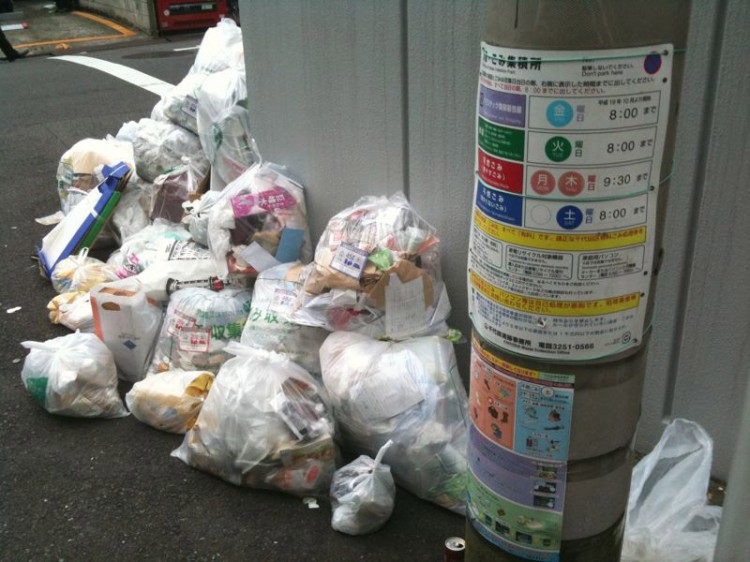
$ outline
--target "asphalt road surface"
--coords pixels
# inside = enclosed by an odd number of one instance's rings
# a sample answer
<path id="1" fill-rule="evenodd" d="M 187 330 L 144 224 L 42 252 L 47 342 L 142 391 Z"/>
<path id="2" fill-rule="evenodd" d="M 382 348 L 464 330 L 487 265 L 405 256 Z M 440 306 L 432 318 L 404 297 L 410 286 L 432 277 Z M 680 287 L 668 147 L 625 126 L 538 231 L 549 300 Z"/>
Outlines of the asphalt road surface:
<path id="1" fill-rule="evenodd" d="M 69 332 L 48 322 L 46 304 L 56 294 L 30 258 L 48 229 L 33 220 L 60 209 L 55 187 L 56 165 L 62 153 L 80 139 L 115 134 L 123 122 L 148 116 L 158 96 L 99 70 L 47 57 L 35 57 L 12 63 L 0 62 L 0 319 L 2 328 L 0 343 L 0 560 L 155 560 L 344 561 L 357 560 L 398 561 L 439 561 L 446 536 L 463 535 L 464 519 L 399 489 L 393 516 L 381 531 L 365 537 L 348 537 L 331 530 L 329 505 L 312 511 L 298 498 L 277 493 L 239 488 L 188 467 L 169 455 L 181 442 L 180 436 L 159 432 L 130 417 L 116 420 L 84 420 L 48 415 L 25 391 L 19 378 L 25 353 L 20 341 L 43 341 Z M 182 36 L 176 41 L 155 40 L 75 54 L 123 64 L 175 85 L 189 69 L 196 51 L 178 49 L 198 45 L 200 35 Z M 130 385 L 120 385 L 123 394 Z"/>

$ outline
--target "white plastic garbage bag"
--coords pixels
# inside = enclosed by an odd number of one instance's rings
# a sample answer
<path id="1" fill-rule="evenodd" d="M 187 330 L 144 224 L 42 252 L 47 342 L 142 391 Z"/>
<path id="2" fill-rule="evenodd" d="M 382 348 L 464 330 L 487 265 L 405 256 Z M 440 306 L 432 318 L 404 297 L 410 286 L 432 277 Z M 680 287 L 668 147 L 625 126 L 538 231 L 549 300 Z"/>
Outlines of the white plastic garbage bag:
<path id="1" fill-rule="evenodd" d="M 214 381 L 214 374 L 204 371 L 190 371 L 174 370 L 148 376 L 141 381 L 135 383 L 125 397 L 127 407 L 138 420 L 157 429 L 174 433 L 185 433 L 193 426 Z"/>
<path id="2" fill-rule="evenodd" d="M 202 149 L 197 135 L 173 123 L 156 121 L 148 118 L 143 118 L 138 122 L 135 139 L 132 144 L 138 176 L 152 183 L 159 176 L 182 164 L 182 156 L 188 156 L 202 179 L 208 172 L 209 166 Z"/>
<path id="3" fill-rule="evenodd" d="M 181 446 L 171 454 L 187 464 L 220 477 L 236 485 L 277 490 L 297 495 L 327 495 L 335 468 L 336 449 L 333 440 L 333 424 L 321 388 L 305 370 L 281 355 L 251 348 L 232 342 L 225 351 L 237 355 L 222 366 L 193 428 L 187 433 Z"/>
<path id="4" fill-rule="evenodd" d="M 127 238 L 148 227 L 151 221 L 149 216 L 151 201 L 154 189 L 154 185 L 133 174 L 130 179 L 114 211 L 109 225 L 118 238 L 118 245 Z"/>
<path id="5" fill-rule="evenodd" d="M 229 68 L 216 73 L 204 82 L 198 94 L 197 119 L 197 131 L 205 153 L 215 172 L 227 183 L 234 181 L 253 164 L 261 160 L 250 129 L 250 117 L 246 105 L 247 90 L 244 69 Z"/>
<path id="6" fill-rule="evenodd" d="M 216 373 L 229 356 L 224 350 L 231 341 L 239 341 L 251 306 L 251 291 L 234 288 L 228 288 L 218 291 L 202 288 L 184 288 L 172 294 L 154 355 L 151 372 L 162 372 L 174 369 L 197 370 L 206 370 Z"/>
<path id="7" fill-rule="evenodd" d="M 171 122 L 169 118 L 165 115 L 164 110 L 164 102 L 161 98 L 153 107 L 149 118 L 155 121 L 164 122 Z"/>
<path id="8" fill-rule="evenodd" d="M 345 445 L 354 452 L 374 455 L 390 439 L 394 443 L 384 457 L 398 483 L 418 496 L 460 513 L 465 512 L 468 431 L 467 424 L 467 395 L 458 373 L 453 347 L 449 341 L 438 337 L 421 337 L 399 342 L 378 341 L 356 333 L 334 331 L 325 341 L 320 351 L 322 375 Z"/>
<path id="9" fill-rule="evenodd" d="M 622 557 L 622 562 L 712 562 L 723 508 L 716 506 L 708 506 L 706 496 L 709 485 L 713 446 L 712 440 L 705 430 L 695 422 L 677 418 L 668 425 L 656 447 L 634 467 L 629 499 Z"/>
<path id="10" fill-rule="evenodd" d="M 185 214 L 183 218 L 183 224 L 186 224 L 193 240 L 204 246 L 208 246 L 208 223 L 210 210 L 221 197 L 221 191 L 208 190 L 199 199 L 184 203 Z"/>
<path id="11" fill-rule="evenodd" d="M 195 133 L 198 131 L 196 120 L 198 109 L 200 91 L 205 81 L 215 73 L 228 68 L 244 69 L 244 58 L 241 29 L 230 19 L 223 19 L 214 27 L 207 30 L 200 45 L 195 61 L 188 73 L 183 80 L 163 96 L 162 110 L 165 115 L 174 122 Z"/>
<path id="12" fill-rule="evenodd" d="M 94 258 L 88 256 L 88 248 L 84 248 L 79 254 L 70 256 L 57 263 L 50 277 L 53 287 L 58 293 L 71 292 L 87 292 L 96 285 L 118 279 L 114 267 Z"/>
<path id="13" fill-rule="evenodd" d="M 200 172 L 192 166 L 190 158 L 183 157 L 181 165 L 155 179 L 151 205 L 150 216 L 151 220 L 162 219 L 175 223 L 180 223 L 184 215 L 184 209 L 183 204 L 193 197 L 197 197 L 199 186 L 199 178 Z"/>
<path id="14" fill-rule="evenodd" d="M 74 331 L 79 330 L 82 332 L 94 332 L 94 322 L 92 309 L 90 301 L 90 293 L 78 291 L 76 292 L 67 292 L 59 294 L 48 303 L 47 308 L 49 311 L 48 316 L 51 323 L 56 324 L 61 324 Z"/>
<path id="15" fill-rule="evenodd" d="M 299 277 L 303 267 L 296 263 L 278 265 L 260 273 L 254 285 L 252 305 L 240 339 L 242 344 L 261 349 L 282 353 L 314 375 L 320 375 L 320 367 L 319 350 L 329 333 L 321 328 L 296 324 L 289 321 L 288 315 L 301 288 Z"/>
<path id="16" fill-rule="evenodd" d="M 382 464 L 383 456 L 393 443 L 389 440 L 379 451 L 375 459 L 363 455 L 335 472 L 330 491 L 332 506 L 332 529 L 351 535 L 360 535 L 373 532 L 381 528 L 390 517 L 394 507 L 396 488 L 389 466 Z"/>
<path id="17" fill-rule="evenodd" d="M 85 195 L 100 183 L 100 179 L 95 174 L 95 170 L 104 165 L 110 166 L 119 162 L 123 162 L 133 171 L 135 162 L 133 148 L 129 142 L 123 142 L 111 137 L 107 139 L 99 139 L 87 138 L 79 141 L 63 154 L 59 162 L 57 172 L 57 188 L 61 203 L 61 209 L 66 214 L 85 197 Z"/>
<path id="18" fill-rule="evenodd" d="M 259 272 L 279 264 L 298 261 L 308 262 L 311 256 L 311 247 L 303 188 L 282 173 L 278 167 L 270 163 L 255 164 L 223 190 L 220 198 L 214 205 L 209 214 L 208 231 L 209 247 L 218 266 L 222 266 L 228 275 L 240 280 L 256 277 Z"/>
<path id="19" fill-rule="evenodd" d="M 141 273 L 153 263 L 167 260 L 174 251 L 174 241 L 182 241 L 181 247 L 189 246 L 190 235 L 184 226 L 160 219 L 142 230 L 123 240 L 121 248 L 110 256 L 107 263 L 114 267 L 118 278 L 124 278 Z"/>
<path id="20" fill-rule="evenodd" d="M 446 320 L 450 312 L 450 304 L 441 278 L 439 240 L 434 229 L 416 213 L 401 192 L 389 197 L 365 197 L 333 217 L 329 222 L 315 250 L 315 261 L 306 269 L 304 288 L 292 317 L 295 322 L 323 327 L 331 331 L 354 331 L 377 338 L 385 336 L 394 339 L 428 335 L 445 335 L 448 331 Z"/>
<path id="21" fill-rule="evenodd" d="M 132 144 L 134 140 L 136 135 L 137 125 L 137 121 L 130 121 L 122 124 L 121 128 L 118 131 L 115 136 L 116 140 L 128 142 Z"/>
<path id="22" fill-rule="evenodd" d="M 202 39 L 190 72 L 200 72 L 211 74 L 227 68 L 244 68 L 245 64 L 241 29 L 232 19 L 224 18 L 214 27 L 208 29 Z"/>
<path id="23" fill-rule="evenodd" d="M 50 413 L 75 417 L 98 417 L 113 418 L 127 416 L 127 412 L 117 392 L 117 371 L 112 355 L 105 345 L 94 334 L 78 332 L 42 342 L 25 341 L 21 345 L 30 350 L 25 360 L 21 374 L 24 385 L 30 394 Z"/>

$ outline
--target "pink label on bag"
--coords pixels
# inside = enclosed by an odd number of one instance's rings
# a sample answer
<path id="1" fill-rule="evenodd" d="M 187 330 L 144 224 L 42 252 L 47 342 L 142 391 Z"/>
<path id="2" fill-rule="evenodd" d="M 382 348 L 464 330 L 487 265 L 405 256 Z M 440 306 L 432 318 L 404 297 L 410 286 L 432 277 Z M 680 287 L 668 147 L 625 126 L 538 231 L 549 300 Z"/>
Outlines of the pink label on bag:
<path id="1" fill-rule="evenodd" d="M 245 193 L 235 196 L 231 200 L 234 216 L 238 218 L 265 212 L 271 212 L 292 207 L 296 204 L 296 200 L 283 188 L 276 185 L 273 189 L 256 194 Z"/>

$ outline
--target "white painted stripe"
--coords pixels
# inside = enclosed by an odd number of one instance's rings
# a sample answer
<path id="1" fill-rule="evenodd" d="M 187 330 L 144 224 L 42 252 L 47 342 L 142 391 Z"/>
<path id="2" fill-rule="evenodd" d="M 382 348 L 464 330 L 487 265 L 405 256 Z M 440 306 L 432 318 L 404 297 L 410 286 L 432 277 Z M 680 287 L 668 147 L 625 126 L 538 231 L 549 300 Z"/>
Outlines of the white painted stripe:
<path id="1" fill-rule="evenodd" d="M 181 48 L 176 48 L 172 50 L 175 52 L 179 52 L 186 51 L 195 50 L 199 49 L 200 45 L 196 45 L 196 46 Z"/>
<path id="2" fill-rule="evenodd" d="M 174 86 L 157 78 L 123 65 L 86 56 L 68 55 L 63 56 L 50 57 L 51 60 L 60 60 L 75 63 L 102 71 L 122 80 L 135 85 L 160 96 L 171 90 Z"/>

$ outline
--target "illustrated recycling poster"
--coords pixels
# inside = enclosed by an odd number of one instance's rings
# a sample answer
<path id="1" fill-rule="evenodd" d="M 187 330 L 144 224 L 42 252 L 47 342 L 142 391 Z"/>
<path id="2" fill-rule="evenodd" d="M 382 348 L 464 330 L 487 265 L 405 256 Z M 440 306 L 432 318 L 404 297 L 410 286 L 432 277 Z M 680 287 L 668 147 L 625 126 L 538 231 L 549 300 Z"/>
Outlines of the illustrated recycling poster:
<path id="1" fill-rule="evenodd" d="M 574 391 L 574 377 L 525 368 L 497 357 L 481 346 L 475 338 L 472 344 L 469 414 L 471 421 L 468 452 L 469 467 L 468 502 L 469 516 L 475 528 L 488 540 L 505 550 L 523 558 L 545 562 L 559 561 Z"/>

